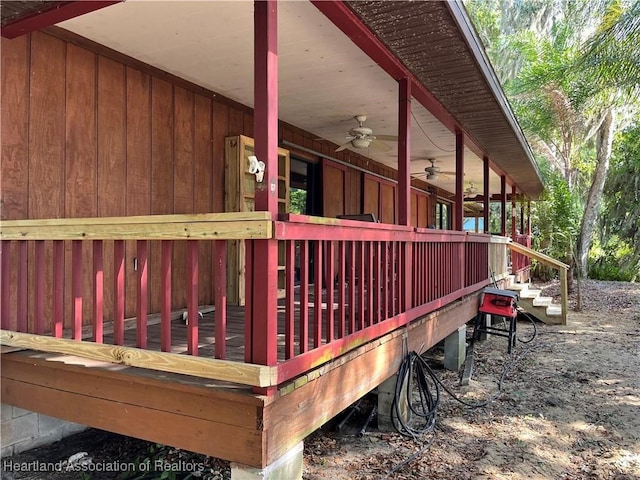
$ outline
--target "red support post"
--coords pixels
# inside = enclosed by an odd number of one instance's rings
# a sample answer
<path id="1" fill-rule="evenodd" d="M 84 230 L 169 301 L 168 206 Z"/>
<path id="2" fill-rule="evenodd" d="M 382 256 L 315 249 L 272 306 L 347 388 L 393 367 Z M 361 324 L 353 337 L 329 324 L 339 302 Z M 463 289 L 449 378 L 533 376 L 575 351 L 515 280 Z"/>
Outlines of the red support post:
<path id="1" fill-rule="evenodd" d="M 255 210 L 270 212 L 275 219 L 278 213 L 278 62 L 277 35 L 277 0 L 254 1 L 254 132 L 256 157 L 265 164 L 264 181 L 256 184 L 255 199 Z M 264 365 L 277 365 L 277 296 L 278 244 L 277 240 L 253 240 L 252 283 L 250 287 L 251 309 L 244 309 L 249 316 L 252 343 L 244 347 L 251 350 L 251 362 Z M 268 388 L 264 393 L 270 394 L 275 393 L 275 388 Z"/>
<path id="2" fill-rule="evenodd" d="M 226 337 L 227 315 L 227 293 L 226 289 L 227 281 L 226 271 L 227 243 L 225 240 L 216 240 L 215 245 L 215 313 L 215 358 L 222 359 L 226 359 Z"/>
<path id="3" fill-rule="evenodd" d="M 407 78 L 402 78 L 399 82 L 399 104 L 398 137 L 398 201 L 399 225 L 409 225 L 411 217 L 411 196 L 410 192 L 411 188 L 410 164 L 411 152 L 410 136 L 411 120 L 411 81 Z"/>
<path id="4" fill-rule="evenodd" d="M 187 240 L 187 313 L 188 317 L 187 338 L 187 349 L 189 354 L 194 356 L 198 355 L 198 343 L 199 339 L 198 330 L 199 319 L 198 302 L 198 240 Z"/>
<path id="5" fill-rule="evenodd" d="M 124 345 L 124 328 L 125 306 L 125 242 L 122 240 L 115 240 L 114 243 L 114 345 Z"/>
<path id="6" fill-rule="evenodd" d="M 61 338 L 63 334 L 63 323 L 64 309 L 63 305 L 64 297 L 64 242 L 61 240 L 53 240 L 53 288 L 54 292 L 53 299 L 53 336 L 57 338 Z"/>
<path id="7" fill-rule="evenodd" d="M 137 308 L 136 343 L 137 347 L 143 349 L 147 347 L 147 323 L 148 301 L 148 271 L 147 240 L 137 240 Z"/>
<path id="8" fill-rule="evenodd" d="M 511 200 L 511 238 L 515 240 L 516 238 L 517 209 L 516 204 L 516 196 L 517 192 L 516 185 L 514 184 L 512 185 Z"/>
<path id="9" fill-rule="evenodd" d="M 501 235 L 506 237 L 506 205 L 507 201 L 506 182 L 506 178 L 503 174 L 501 177 Z"/>
<path id="10" fill-rule="evenodd" d="M 455 147 L 456 161 L 455 204 L 455 212 L 454 216 L 455 224 L 455 230 L 459 231 L 463 231 L 464 213 L 464 136 L 462 132 L 457 131 L 455 137 L 456 143 Z"/>
<path id="11" fill-rule="evenodd" d="M 526 231 L 528 236 L 531 236 L 531 202 L 527 200 L 527 218 Z"/>
<path id="12" fill-rule="evenodd" d="M 483 205 L 484 223 L 483 230 L 485 234 L 490 233 L 490 196 L 491 198 L 489 179 L 490 171 L 489 158 L 485 156 L 483 159 Z"/>
<path id="13" fill-rule="evenodd" d="M 35 243 L 35 320 L 35 333 L 39 335 L 44 334 L 44 308 L 45 304 L 44 300 L 45 294 L 45 265 L 44 242 L 43 240 L 37 240 Z"/>
<path id="14" fill-rule="evenodd" d="M 164 352 L 171 352 L 171 330 L 172 288 L 172 252 L 173 242 L 170 240 L 162 240 L 161 243 L 161 308 L 161 350 Z"/>
<path id="15" fill-rule="evenodd" d="M 93 298 L 94 302 L 93 319 L 93 333 L 92 340 L 97 343 L 103 343 L 103 336 L 104 332 L 103 328 L 104 308 L 104 279 L 103 256 L 103 240 L 93 240 L 93 267 L 94 287 Z"/>

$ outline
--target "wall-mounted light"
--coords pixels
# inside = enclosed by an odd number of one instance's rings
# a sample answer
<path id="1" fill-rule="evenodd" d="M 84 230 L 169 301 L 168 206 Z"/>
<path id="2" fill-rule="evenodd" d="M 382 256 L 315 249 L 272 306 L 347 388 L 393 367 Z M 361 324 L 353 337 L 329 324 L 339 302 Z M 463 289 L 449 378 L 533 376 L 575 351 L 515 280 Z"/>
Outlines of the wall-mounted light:
<path id="1" fill-rule="evenodd" d="M 265 163 L 259 160 L 254 156 L 248 156 L 249 164 L 249 173 L 256 175 L 256 181 L 260 184 L 263 180 L 264 173 L 265 167 Z"/>

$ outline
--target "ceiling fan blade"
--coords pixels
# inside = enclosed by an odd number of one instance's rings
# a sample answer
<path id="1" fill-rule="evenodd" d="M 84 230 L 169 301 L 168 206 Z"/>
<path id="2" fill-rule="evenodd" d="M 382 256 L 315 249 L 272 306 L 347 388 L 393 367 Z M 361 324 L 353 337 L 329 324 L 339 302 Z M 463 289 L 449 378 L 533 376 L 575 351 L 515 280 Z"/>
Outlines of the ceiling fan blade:
<path id="1" fill-rule="evenodd" d="M 392 148 L 384 143 L 379 141 L 377 136 L 375 141 L 374 139 L 370 144 L 370 148 L 383 152 L 387 152 L 391 150 L 392 150 Z"/>
<path id="2" fill-rule="evenodd" d="M 378 134 L 375 135 L 377 140 L 385 141 L 396 142 L 398 141 L 398 137 L 397 136 L 389 135 L 377 135 Z"/>
<path id="3" fill-rule="evenodd" d="M 445 175 L 456 175 L 456 172 L 454 171 L 441 171 L 438 173 Z"/>
<path id="4" fill-rule="evenodd" d="M 345 150 L 350 144 L 351 146 L 351 142 L 348 142 L 338 147 L 335 151 L 335 152 L 339 152 Z"/>

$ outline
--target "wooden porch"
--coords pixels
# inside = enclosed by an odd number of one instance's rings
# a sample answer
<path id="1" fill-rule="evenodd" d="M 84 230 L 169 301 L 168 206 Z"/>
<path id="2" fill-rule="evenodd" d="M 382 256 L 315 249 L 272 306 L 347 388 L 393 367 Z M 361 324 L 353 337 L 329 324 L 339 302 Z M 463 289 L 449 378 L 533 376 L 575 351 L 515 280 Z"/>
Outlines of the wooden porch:
<path id="1" fill-rule="evenodd" d="M 258 467 L 269 464 L 318 427 L 396 372 L 405 349 L 429 348 L 476 315 L 479 291 L 488 283 L 489 272 L 506 273 L 506 244 L 500 237 L 291 215 L 270 221 L 264 212 L 202 215 L 188 219 L 184 216 L 142 217 L 4 222 L 2 229 L 2 393 L 4 402 L 75 422 L 164 443 Z M 255 277 L 257 259 L 251 257 L 252 241 L 275 241 L 286 254 L 284 297 L 259 306 L 248 281 L 245 308 L 225 304 L 226 261 L 200 263 L 200 253 L 213 241 L 213 258 L 223 258 L 228 240 L 246 241 L 249 277 Z M 205 274 L 215 277 L 215 309 L 203 307 L 197 281 Z M 124 252 L 135 255 L 136 270 L 127 289 L 119 274 L 120 265 L 133 262 Z M 187 282 L 187 304 L 172 301 L 171 285 Z M 267 325 L 260 312 L 275 311 L 276 325 Z M 156 314 L 147 308 L 157 300 L 162 308 Z M 117 245 L 133 238 L 135 249 Z M 104 283 L 105 271 L 113 271 L 112 282 Z M 316 285 L 322 286 L 322 298 L 315 298 Z M 144 254 L 157 248 L 160 258 Z M 267 283 L 275 272 L 263 271 Z M 260 362 L 266 353 L 274 362 Z M 57 286 L 66 284 L 73 286 L 68 291 Z M 129 309 L 136 314 L 126 319 Z"/>

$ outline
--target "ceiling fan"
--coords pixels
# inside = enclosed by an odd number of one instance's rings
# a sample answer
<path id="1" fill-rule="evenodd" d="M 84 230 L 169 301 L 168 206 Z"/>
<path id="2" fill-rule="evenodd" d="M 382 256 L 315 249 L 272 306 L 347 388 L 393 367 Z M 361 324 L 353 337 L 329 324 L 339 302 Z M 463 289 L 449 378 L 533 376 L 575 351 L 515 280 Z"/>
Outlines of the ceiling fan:
<path id="1" fill-rule="evenodd" d="M 474 182 L 471 181 L 470 180 L 469 185 L 464 191 L 465 196 L 472 196 L 478 193 L 478 189 L 475 187 Z"/>
<path id="2" fill-rule="evenodd" d="M 355 127 L 349 130 L 346 138 L 347 142 L 342 145 L 335 150 L 337 152 L 344 150 L 350 146 L 357 149 L 373 148 L 382 151 L 390 151 L 392 148 L 381 141 L 398 141 L 397 136 L 383 135 L 373 136 L 373 130 L 363 125 L 368 116 L 364 115 L 357 115 L 353 118 L 358 122 L 358 127 Z"/>
<path id="3" fill-rule="evenodd" d="M 424 175 L 426 176 L 426 180 L 430 180 L 434 181 L 438 180 L 441 176 L 446 177 L 449 175 L 455 175 L 456 171 L 442 171 L 441 167 L 435 165 L 436 159 L 434 158 L 430 158 L 426 159 L 432 164 L 424 169 Z M 417 172 L 417 174 L 421 174 L 423 172 Z"/>

